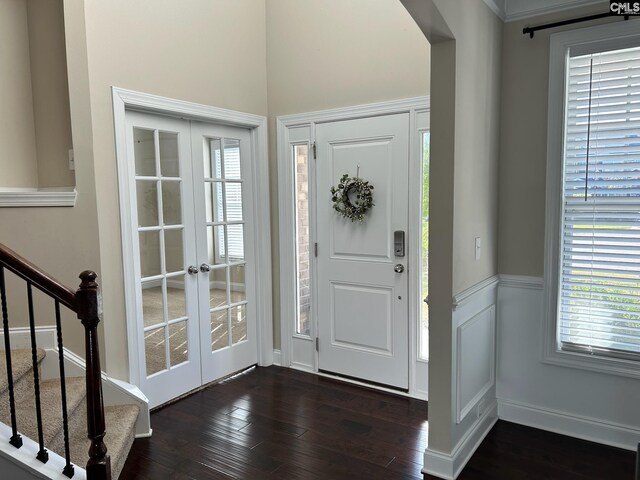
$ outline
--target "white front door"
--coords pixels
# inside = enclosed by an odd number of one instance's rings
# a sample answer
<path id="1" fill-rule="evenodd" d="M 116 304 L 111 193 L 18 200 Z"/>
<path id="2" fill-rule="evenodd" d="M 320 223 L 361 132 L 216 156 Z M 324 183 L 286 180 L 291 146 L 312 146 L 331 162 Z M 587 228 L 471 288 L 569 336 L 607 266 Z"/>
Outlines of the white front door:
<path id="1" fill-rule="evenodd" d="M 402 389 L 408 389 L 409 346 L 408 341 L 408 292 L 406 242 L 404 246 L 405 256 L 396 255 L 394 248 L 394 233 L 408 231 L 409 113 L 319 124 L 316 128 L 317 158 L 318 324 L 318 364 L 320 370 Z M 344 173 L 369 181 L 374 187 L 373 206 L 362 223 L 341 217 L 332 208 L 330 188 L 337 185 Z"/>
<path id="2" fill-rule="evenodd" d="M 219 126 L 143 113 L 126 112 L 130 212 L 123 212 L 123 220 L 129 218 L 135 282 L 135 318 L 138 340 L 139 386 L 149 399 L 151 407 L 155 407 L 207 383 L 257 363 L 257 327 L 255 301 L 255 265 L 253 219 L 252 155 L 249 129 Z"/>

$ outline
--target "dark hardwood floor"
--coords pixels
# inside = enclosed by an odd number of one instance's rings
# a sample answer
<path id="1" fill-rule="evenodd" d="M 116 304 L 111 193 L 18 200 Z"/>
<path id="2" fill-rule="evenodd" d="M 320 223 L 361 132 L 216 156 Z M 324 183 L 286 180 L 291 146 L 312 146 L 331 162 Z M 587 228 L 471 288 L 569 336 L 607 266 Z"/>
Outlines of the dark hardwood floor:
<path id="1" fill-rule="evenodd" d="M 308 479 L 312 480 L 367 479 L 422 479 L 421 469 L 427 438 L 427 403 L 365 389 L 283 368 L 256 368 L 187 397 L 152 414 L 153 437 L 135 441 L 120 479 L 204 480 L 211 479 Z M 460 476 L 460 480 L 491 479 L 633 480 L 634 454 L 632 453 L 500 421 L 485 440 Z"/>

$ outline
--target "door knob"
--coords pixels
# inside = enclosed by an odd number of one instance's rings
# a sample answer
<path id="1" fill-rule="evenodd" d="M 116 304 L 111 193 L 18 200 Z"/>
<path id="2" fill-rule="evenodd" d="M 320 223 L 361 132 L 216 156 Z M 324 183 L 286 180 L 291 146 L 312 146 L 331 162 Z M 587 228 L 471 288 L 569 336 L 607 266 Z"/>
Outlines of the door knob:
<path id="1" fill-rule="evenodd" d="M 396 264 L 398 265 L 395 265 L 394 270 L 397 273 L 401 273 L 403 272 L 405 268 L 404 265 L 400 264 Z"/>
<path id="2" fill-rule="evenodd" d="M 190 275 L 194 275 L 198 273 L 198 269 L 196 266 L 192 265 L 190 266 L 189 266 L 187 270 Z"/>
<path id="3" fill-rule="evenodd" d="M 205 263 L 202 263 L 200 267 L 200 271 L 204 273 L 211 271 L 209 270 L 211 269 L 209 264 Z"/>

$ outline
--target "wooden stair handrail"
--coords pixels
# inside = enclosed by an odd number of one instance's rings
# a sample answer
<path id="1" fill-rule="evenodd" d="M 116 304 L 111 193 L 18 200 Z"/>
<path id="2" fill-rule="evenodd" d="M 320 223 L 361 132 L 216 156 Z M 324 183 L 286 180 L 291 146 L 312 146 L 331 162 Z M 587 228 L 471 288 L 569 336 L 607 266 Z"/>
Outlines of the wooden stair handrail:
<path id="1" fill-rule="evenodd" d="M 58 301 L 65 306 L 75 312 L 77 312 L 77 307 L 75 299 L 76 296 L 74 291 L 65 286 L 49 274 L 4 245 L 0 243 L 0 264 L 23 279 Z"/>
<path id="2" fill-rule="evenodd" d="M 104 439 L 106 433 L 102 386 L 102 378 L 97 327 L 100 322 L 100 300 L 99 287 L 96 282 L 97 274 L 91 270 L 83 271 L 79 276 L 81 283 L 79 289 L 75 292 L 62 284 L 44 271 L 4 245 L 0 243 L 0 267 L 4 267 L 71 310 L 75 312 L 85 329 L 86 387 L 87 397 L 87 435 L 91 443 L 89 450 L 89 460 L 86 466 L 87 480 L 111 480 L 111 465 Z"/>

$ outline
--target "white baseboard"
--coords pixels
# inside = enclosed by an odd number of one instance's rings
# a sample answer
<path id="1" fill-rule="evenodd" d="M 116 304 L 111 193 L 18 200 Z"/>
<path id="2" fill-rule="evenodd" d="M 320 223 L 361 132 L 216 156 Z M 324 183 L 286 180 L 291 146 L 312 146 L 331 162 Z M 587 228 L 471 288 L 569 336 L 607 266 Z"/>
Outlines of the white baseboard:
<path id="1" fill-rule="evenodd" d="M 568 413 L 503 399 L 498 399 L 498 415 L 500 419 L 585 440 L 608 445 L 619 448 L 635 451 L 640 440 L 640 430 L 628 426 Z"/>
<path id="2" fill-rule="evenodd" d="M 448 480 L 454 480 L 460 473 L 497 421 L 497 403 L 494 401 L 492 405 L 483 416 L 479 418 L 455 447 L 451 454 L 443 453 L 427 449 L 424 455 L 424 466 L 421 473 L 431 475 Z"/>
<path id="3" fill-rule="evenodd" d="M 56 328 L 53 326 L 35 326 L 36 340 L 37 347 L 47 350 L 57 348 Z M 15 327 L 10 329 L 10 335 L 11 349 L 31 349 L 30 327 Z M 0 330 L 0 350 L 4 352 L 4 333 Z"/>
<path id="4" fill-rule="evenodd" d="M 273 364 L 277 366 L 282 366 L 281 361 L 281 351 L 276 349 L 274 349 L 273 354 Z"/>

